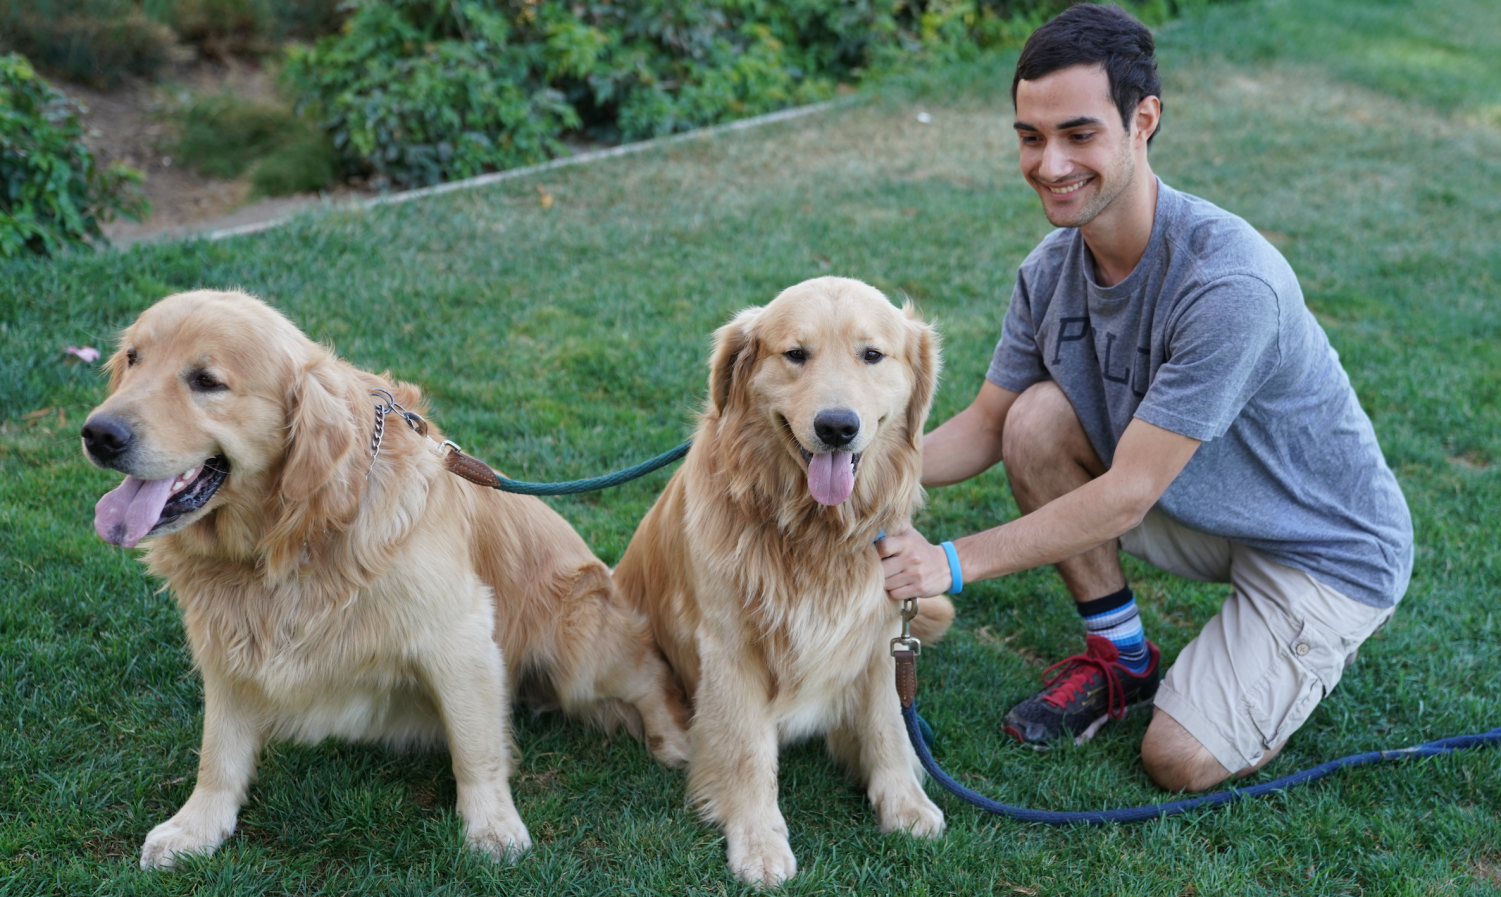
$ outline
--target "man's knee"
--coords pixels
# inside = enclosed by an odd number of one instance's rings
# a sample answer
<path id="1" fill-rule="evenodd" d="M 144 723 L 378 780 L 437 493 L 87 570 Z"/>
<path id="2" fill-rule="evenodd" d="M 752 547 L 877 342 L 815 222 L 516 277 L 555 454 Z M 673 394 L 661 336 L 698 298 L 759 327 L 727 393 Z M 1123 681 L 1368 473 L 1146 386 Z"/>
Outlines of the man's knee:
<path id="1" fill-rule="evenodd" d="M 1228 778 L 1231 774 L 1213 755 L 1178 722 L 1161 710 L 1154 708 L 1152 721 L 1143 739 L 1141 751 L 1142 761 L 1147 773 L 1159 787 L 1171 792 L 1208 790 Z"/>
<path id="2" fill-rule="evenodd" d="M 1015 401 L 1007 414 L 1002 441 L 1002 456 L 1009 475 L 1021 475 L 1062 462 L 1078 463 L 1078 455 L 1082 452 L 1093 458 L 1094 451 L 1070 402 L 1056 382 L 1050 380 L 1037 383 L 1025 390 Z"/>

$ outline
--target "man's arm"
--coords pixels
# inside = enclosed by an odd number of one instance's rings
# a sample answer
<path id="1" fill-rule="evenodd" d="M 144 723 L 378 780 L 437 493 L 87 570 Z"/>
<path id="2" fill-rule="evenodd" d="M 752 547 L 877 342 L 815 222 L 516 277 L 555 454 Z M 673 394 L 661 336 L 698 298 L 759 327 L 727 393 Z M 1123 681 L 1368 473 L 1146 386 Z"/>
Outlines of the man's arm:
<path id="1" fill-rule="evenodd" d="M 979 581 L 1064 560 L 1117 537 L 1138 524 L 1189 461 L 1201 442 L 1135 418 L 1124 432 L 1115 453 L 1113 466 L 1103 475 L 1019 519 L 954 541 L 964 582 Z M 913 529 L 880 541 L 887 590 L 891 599 L 932 596 L 947 590 L 952 581 L 945 553 Z"/>
<path id="2" fill-rule="evenodd" d="M 1001 460 L 1003 426 L 1009 411 L 1019 394 L 985 381 L 971 405 L 926 435 L 924 439 L 922 483 L 928 487 L 950 485 L 970 478 L 988 469 Z"/>

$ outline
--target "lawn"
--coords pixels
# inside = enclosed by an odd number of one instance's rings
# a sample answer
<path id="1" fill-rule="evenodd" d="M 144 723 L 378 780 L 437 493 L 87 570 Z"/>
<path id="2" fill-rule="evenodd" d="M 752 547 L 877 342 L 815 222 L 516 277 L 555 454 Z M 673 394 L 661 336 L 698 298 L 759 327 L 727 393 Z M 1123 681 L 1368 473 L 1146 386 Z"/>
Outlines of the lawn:
<path id="1" fill-rule="evenodd" d="M 62 361 L 63 345 L 103 345 L 142 308 L 175 289 L 240 286 L 269 299 L 356 364 L 422 383 L 445 430 L 470 450 L 522 479 L 567 479 L 615 469 L 681 442 L 703 397 L 709 332 L 732 313 L 808 276 L 843 273 L 913 297 L 945 336 L 946 371 L 933 423 L 963 408 L 980 385 L 1018 263 L 1049 228 L 1017 172 L 1007 95 L 1012 59 L 998 56 L 883 84 L 854 104 L 811 118 L 399 206 L 322 214 L 251 238 L 162 245 L 5 269 L 0 290 L 0 894 L 738 893 L 724 865 L 722 839 L 685 809 L 683 774 L 657 767 L 638 743 L 605 737 L 551 715 L 517 714 L 517 800 L 538 847 L 514 867 L 493 866 L 463 851 L 448 758 L 337 744 L 270 748 L 235 834 L 217 854 L 170 873 L 141 874 L 135 860 L 144 834 L 178 808 L 193 786 L 203 705 L 173 601 L 127 551 L 106 547 L 91 531 L 91 506 L 116 478 L 89 467 L 77 452 L 76 427 L 104 390 L 95 370 Z M 1501 570 L 1489 535 L 1501 515 L 1501 19 L 1492 0 L 1259 1 L 1211 7 L 1160 29 L 1166 115 L 1152 163 L 1165 180 L 1244 216 L 1289 257 L 1351 377 L 1412 508 L 1418 540 L 1416 572 L 1401 611 L 1263 776 L 1278 776 L 1344 755 L 1501 725 Z M 801 867 L 786 893 L 1169 894 L 1492 894 L 1501 888 L 1501 751 L 1345 771 L 1312 786 L 1220 810 L 1127 827 L 1055 829 L 991 819 L 938 792 L 950 833 L 935 843 L 878 834 L 871 811 L 813 743 L 783 753 L 781 800 Z M 969 785 L 1008 803 L 1064 810 L 1159 801 L 1136 757 L 1145 715 L 1107 729 L 1089 745 L 1037 753 L 998 738 L 997 725 L 1010 705 L 1036 689 L 1041 666 L 1077 648 L 1079 623 L 1055 574 L 1046 569 L 965 588 L 955 633 L 920 661 L 923 713 L 938 729 L 937 759 Z M 1227 593 L 1131 564 L 1148 631 L 1171 659 Z M 554 502 L 607 562 L 616 561 L 666 473 L 609 492 Z M 991 525 L 1017 513 L 999 469 L 963 485 L 933 491 L 920 527 L 945 539 Z"/>

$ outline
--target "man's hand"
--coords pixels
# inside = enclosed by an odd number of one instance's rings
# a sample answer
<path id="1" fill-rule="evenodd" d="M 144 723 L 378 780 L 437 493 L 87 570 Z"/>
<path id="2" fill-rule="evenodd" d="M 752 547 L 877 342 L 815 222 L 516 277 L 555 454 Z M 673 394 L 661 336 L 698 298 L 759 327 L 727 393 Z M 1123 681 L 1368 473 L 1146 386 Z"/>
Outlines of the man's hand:
<path id="1" fill-rule="evenodd" d="M 941 547 L 933 545 L 916 529 L 907 529 L 894 535 L 889 535 L 877 541 L 875 547 L 881 557 L 886 589 L 891 600 L 931 597 L 947 591 L 953 583 L 946 552 Z"/>

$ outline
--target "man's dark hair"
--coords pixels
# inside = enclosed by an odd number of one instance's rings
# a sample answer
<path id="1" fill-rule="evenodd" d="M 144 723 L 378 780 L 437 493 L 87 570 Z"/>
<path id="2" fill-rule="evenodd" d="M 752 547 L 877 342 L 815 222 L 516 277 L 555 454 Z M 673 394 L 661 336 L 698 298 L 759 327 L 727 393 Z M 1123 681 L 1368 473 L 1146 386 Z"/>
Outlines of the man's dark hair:
<path id="1" fill-rule="evenodd" d="M 1161 98 L 1161 84 L 1154 55 L 1155 44 L 1151 31 L 1117 6 L 1080 3 L 1069 8 L 1034 31 L 1025 44 L 1018 61 L 1011 89 L 1011 97 L 1015 108 L 1018 83 L 1023 80 L 1036 80 L 1054 72 L 1077 65 L 1101 65 L 1107 73 L 1111 96 L 1119 111 L 1125 128 L 1129 133 L 1132 115 L 1143 98 L 1150 96 Z"/>

